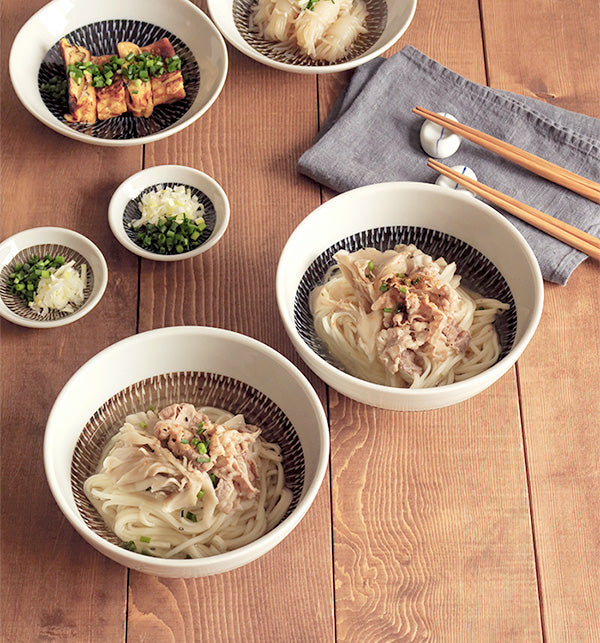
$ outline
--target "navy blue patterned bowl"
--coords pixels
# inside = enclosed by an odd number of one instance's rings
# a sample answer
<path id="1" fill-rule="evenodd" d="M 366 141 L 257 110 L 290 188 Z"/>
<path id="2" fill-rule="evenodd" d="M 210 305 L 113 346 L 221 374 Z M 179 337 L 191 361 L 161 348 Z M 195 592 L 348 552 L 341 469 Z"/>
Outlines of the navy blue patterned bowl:
<path id="1" fill-rule="evenodd" d="M 538 323 L 543 301 L 542 281 L 537 263 L 528 245 L 514 227 L 496 211 L 471 196 L 459 194 L 434 185 L 411 183 L 385 183 L 352 190 L 327 202 L 307 217 L 292 234 L 281 255 L 277 275 L 277 299 L 284 325 L 296 348 L 311 369 L 333 388 L 359 401 L 395 410 L 426 410 L 459 402 L 483 390 L 508 370 L 525 348 Z M 317 334 L 309 304 L 310 292 L 324 282 L 326 273 L 336 263 L 332 256 L 341 248 L 351 252 L 369 246 L 383 251 L 399 244 L 413 244 L 435 259 L 442 257 L 457 264 L 457 273 L 462 276 L 461 284 L 483 296 L 500 300 L 510 306 L 495 322 L 501 348 L 497 363 L 481 373 L 463 381 L 427 389 L 407 389 L 375 384 L 353 376 L 332 356 L 327 346 Z"/>
<path id="2" fill-rule="evenodd" d="M 226 77 L 228 64 L 227 51 L 221 35 L 204 13 L 187 0 L 128 0 L 121 2 L 114 0 L 65 3 L 60 0 L 53 0 L 34 15 L 21 29 L 12 46 L 9 63 L 11 80 L 18 96 L 26 109 L 47 126 L 71 138 L 98 145 L 121 146 L 142 144 L 164 138 L 190 125 L 205 112 L 219 95 Z M 72 123 L 65 119 L 68 107 L 65 95 L 59 97 L 45 88 L 55 78 L 66 78 L 65 67 L 58 43 L 63 36 L 71 43 L 85 47 L 94 56 L 117 53 L 117 43 L 127 41 L 144 47 L 166 36 L 181 59 L 186 97 L 178 101 L 156 106 L 149 118 L 135 117 L 130 112 L 105 120 L 98 120 L 94 124 Z M 56 24 L 61 24 L 60 34 L 56 30 Z"/>
<path id="3" fill-rule="evenodd" d="M 109 224 L 114 235 L 121 244 L 135 254 L 143 258 L 159 261 L 174 261 L 191 258 L 206 251 L 216 244 L 225 232 L 229 221 L 230 209 L 228 198 L 219 184 L 205 173 L 190 167 L 173 165 L 151 167 L 134 174 L 121 184 L 114 193 L 109 205 Z M 203 208 L 203 216 L 206 226 L 198 240 L 199 245 L 193 249 L 179 254 L 175 252 L 162 254 L 143 247 L 138 239 L 138 230 L 130 224 L 141 216 L 139 205 L 142 198 L 146 193 L 182 185 L 191 195 L 196 197 Z"/>

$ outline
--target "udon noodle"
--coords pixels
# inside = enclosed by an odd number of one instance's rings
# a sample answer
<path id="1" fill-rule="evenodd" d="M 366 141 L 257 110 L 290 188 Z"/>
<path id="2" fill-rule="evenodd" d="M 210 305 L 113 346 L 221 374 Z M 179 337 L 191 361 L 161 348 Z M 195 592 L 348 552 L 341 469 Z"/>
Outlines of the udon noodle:
<path id="1" fill-rule="evenodd" d="M 105 447 L 97 473 L 88 478 L 84 484 L 84 492 L 110 529 L 120 538 L 128 549 L 165 558 L 195 558 L 208 556 L 236 549 L 256 539 L 278 524 L 290 505 L 292 493 L 286 488 L 279 445 L 262 440 L 259 427 L 247 424 L 242 416 L 211 407 L 196 408 L 190 404 L 171 404 L 157 414 L 151 410 L 128 416 L 123 426 Z"/>
<path id="2" fill-rule="evenodd" d="M 353 375 L 374 383 L 398 387 L 425 388 L 464 380 L 481 372 L 497 362 L 501 350 L 494 322 L 500 312 L 508 309 L 508 305 L 497 300 L 483 297 L 462 287 L 453 262 L 449 264 L 442 258 L 434 260 L 413 245 L 398 245 L 393 250 L 379 251 L 373 248 L 362 249 L 352 253 L 342 250 L 333 255 L 337 263 L 326 275 L 325 283 L 311 291 L 310 305 L 317 334 L 326 343 L 331 354 Z"/>
<path id="3" fill-rule="evenodd" d="M 345 56 L 358 36 L 366 31 L 365 25 L 368 12 L 364 0 L 258 0 L 251 17 L 251 27 L 265 40 L 283 43 L 284 48 L 297 47 L 313 59 L 333 62 Z"/>

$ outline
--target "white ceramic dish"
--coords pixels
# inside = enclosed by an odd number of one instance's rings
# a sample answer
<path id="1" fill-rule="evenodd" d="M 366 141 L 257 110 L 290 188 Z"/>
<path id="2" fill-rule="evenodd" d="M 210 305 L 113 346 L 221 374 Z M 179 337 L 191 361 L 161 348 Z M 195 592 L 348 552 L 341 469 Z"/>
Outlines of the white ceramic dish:
<path id="1" fill-rule="evenodd" d="M 143 258 L 160 261 L 176 261 L 191 258 L 204 252 L 216 244 L 226 231 L 230 216 L 230 208 L 228 198 L 219 184 L 205 173 L 190 167 L 173 165 L 151 167 L 141 171 L 126 179 L 117 189 L 113 195 L 109 204 L 109 224 L 113 233 L 119 242 L 130 251 Z M 179 254 L 161 254 L 143 248 L 136 242 L 136 232 L 128 225 L 131 220 L 139 218 L 140 214 L 138 204 L 140 197 L 147 191 L 175 185 L 185 185 L 205 207 L 205 217 L 206 227 L 201 238 L 201 244 L 195 249 Z"/>
<path id="2" fill-rule="evenodd" d="M 256 0 L 208 0 L 208 9 L 211 17 L 225 38 L 237 49 L 251 58 L 266 65 L 285 71 L 308 74 L 335 73 L 354 68 L 380 55 L 394 44 L 403 34 L 411 23 L 416 10 L 417 0 L 366 0 L 373 14 L 378 13 L 377 24 L 373 25 L 371 37 L 367 34 L 357 41 L 356 53 L 336 63 L 319 63 L 303 57 L 296 57 L 287 53 L 283 53 L 271 43 L 267 43 L 251 33 L 248 27 L 248 15 L 250 6 L 254 4 Z"/>
<path id="3" fill-rule="evenodd" d="M 108 270 L 106 262 L 100 250 L 86 237 L 72 230 L 54 227 L 39 227 L 20 232 L 5 240 L 0 245 L 0 316 L 18 325 L 35 328 L 50 328 L 69 324 L 81 318 L 93 309 L 103 296 L 108 280 Z M 34 255 L 42 258 L 47 254 L 63 256 L 66 261 L 74 260 L 77 269 L 85 262 L 87 273 L 87 283 L 84 289 L 84 302 L 71 313 L 54 311 L 43 317 L 31 310 L 24 301 L 12 294 L 7 284 L 12 267 L 17 263 L 24 263 Z"/>
<path id="4" fill-rule="evenodd" d="M 9 60 L 10 77 L 17 96 L 28 111 L 48 127 L 66 136 L 88 143 L 111 146 L 139 145 L 170 136 L 188 126 L 205 113 L 217 98 L 225 81 L 228 65 L 227 51 L 223 38 L 205 14 L 187 0 L 89 0 L 77 2 L 53 0 L 32 16 L 20 30 L 13 43 Z M 62 116 L 64 109 L 40 90 L 40 83 L 48 79 L 52 73 L 65 73 L 56 46 L 60 38 L 69 34 L 75 44 L 86 45 L 94 56 L 113 52 L 118 40 L 137 40 L 138 44 L 145 45 L 168 34 L 176 50 L 184 61 L 183 71 L 189 70 L 191 81 L 186 86 L 187 98 L 179 103 L 158 106 L 149 119 L 135 119 L 127 114 L 88 126 L 67 123 Z"/>
<path id="5" fill-rule="evenodd" d="M 396 182 L 367 186 L 341 194 L 316 209 L 293 232 L 284 248 L 279 261 L 276 282 L 276 292 L 279 309 L 285 328 L 299 354 L 309 367 L 330 386 L 347 396 L 364 403 L 388 409 L 418 411 L 439 408 L 463 401 L 479 393 L 499 379 L 515 362 L 528 344 L 539 322 L 543 304 L 543 282 L 537 261 L 523 237 L 504 217 L 487 205 L 469 195 L 461 194 L 434 185 L 406 182 Z M 382 247 L 392 247 L 398 242 L 413 243 L 426 252 L 435 243 L 447 261 L 457 261 L 457 273 L 462 274 L 465 286 L 472 280 L 473 289 L 508 302 L 512 299 L 511 309 L 499 317 L 496 323 L 503 349 L 498 362 L 480 374 L 463 381 L 432 388 L 411 390 L 373 384 L 343 372 L 316 337 L 308 304 L 308 293 L 322 282 L 326 269 L 333 263 L 332 254 L 342 246 L 350 250 L 381 243 Z M 385 239 L 389 235 L 399 235 L 392 244 Z"/>
<path id="6" fill-rule="evenodd" d="M 158 329 L 130 337 L 107 348 L 83 365 L 69 380 L 55 401 L 47 423 L 44 440 L 44 465 L 49 486 L 60 509 L 82 537 L 104 555 L 121 564 L 148 574 L 171 577 L 196 577 L 224 572 L 249 563 L 266 553 L 285 538 L 300 521 L 313 501 L 322 481 L 328 463 L 329 437 L 326 417 L 317 395 L 300 371 L 273 349 L 251 338 L 223 329 L 190 326 Z M 103 531 L 95 526 L 81 497 L 81 466 L 96 467 L 90 458 L 81 457 L 82 436 L 87 435 L 92 446 L 101 449 L 103 445 L 95 445 L 90 428 L 107 406 L 124 405 L 149 404 L 155 395 L 168 395 L 172 387 L 170 374 L 177 374 L 176 381 L 188 380 L 190 371 L 211 378 L 214 385 L 202 389 L 203 395 L 228 394 L 221 383 L 226 377 L 235 382 L 232 399 L 248 404 L 251 410 L 245 412 L 248 421 L 266 405 L 276 406 L 289 427 L 287 437 L 295 446 L 291 469 L 286 467 L 286 454 L 281 443 L 285 474 L 294 482 L 292 508 L 278 525 L 257 540 L 236 550 L 201 559 L 173 560 L 150 557 L 129 551 L 99 534 Z M 221 399 L 209 398 L 208 403 L 227 404 Z M 137 383 L 156 378 L 140 387 Z M 161 386 L 151 386 L 157 380 Z"/>

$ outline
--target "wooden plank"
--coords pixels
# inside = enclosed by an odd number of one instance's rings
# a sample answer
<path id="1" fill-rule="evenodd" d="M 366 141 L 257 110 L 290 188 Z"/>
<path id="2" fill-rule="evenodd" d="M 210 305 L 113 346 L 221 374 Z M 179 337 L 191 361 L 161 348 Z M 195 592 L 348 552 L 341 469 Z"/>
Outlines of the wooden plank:
<path id="1" fill-rule="evenodd" d="M 107 206 L 112 191 L 128 175 L 140 167 L 141 147 L 118 151 L 99 148 L 68 140 L 40 124 L 20 105 L 6 74 L 9 48 L 20 26 L 44 3 L 40 0 L 2 4 L 2 56 L 5 81 L 2 86 L 2 239 L 27 228 L 51 225 L 73 228 L 94 240 L 106 256 L 110 270 L 118 267 L 109 282 L 104 298 L 90 314 L 69 326 L 45 330 L 23 328 L 1 321 L 3 369 L 1 423 L 3 434 L 1 454 L 2 486 L 2 641 L 75 640 L 104 641 L 124 639 L 127 571 L 94 551 L 70 526 L 53 500 L 45 480 L 42 458 L 43 431 L 51 405 L 67 379 L 91 356 L 113 342 L 136 331 L 137 261 L 114 241 L 107 224 Z"/>
<path id="2" fill-rule="evenodd" d="M 547 285 L 545 307 L 539 330 L 519 365 L 519 376 L 534 530 L 545 635 L 548 641 L 591 641 L 600 639 L 600 478 L 598 464 L 600 460 L 600 370 L 598 359 L 600 352 L 600 302 L 598 296 L 599 264 L 589 261 L 575 271 L 566 287 Z M 544 99 L 559 106 L 596 117 L 600 117 L 600 40 L 598 36 L 600 8 L 595 0 L 583 0 L 574 6 L 551 1 L 544 3 L 511 3 L 502 9 L 495 2 L 482 2 L 491 82 L 497 87 Z"/>
<path id="3" fill-rule="evenodd" d="M 390 413 L 357 404 L 331 390 L 330 399 L 332 442 L 332 486 L 337 632 L 339 640 L 413 641 L 418 640 L 471 641 L 490 640 L 539 640 L 541 631 L 516 380 L 514 368 L 490 389 L 474 399 L 451 408 L 425 413 Z M 420 0 L 413 25 L 387 56 L 408 43 L 474 81 L 486 82 L 477 2 L 446 4 Z M 321 120 L 339 92 L 339 79 L 319 79 Z"/>
<path id="4" fill-rule="evenodd" d="M 288 235 L 307 213 L 319 204 L 319 188 L 296 175 L 296 160 L 317 130 L 316 83 L 315 78 L 286 74 L 263 66 L 230 49 L 230 72 L 223 92 L 211 110 L 194 126 L 169 139 L 147 147 L 146 165 L 173 163 L 193 166 L 211 175 L 223 186 L 231 202 L 231 219 L 228 231 L 218 245 L 194 260 L 168 265 L 143 262 L 141 288 L 140 330 L 183 323 L 223 327 L 252 336 L 272 346 L 300 365 L 280 322 L 275 299 L 275 273 L 278 259 Z M 156 579 L 131 572 L 128 635 L 131 640 L 206 640 L 217 641 L 332 640 L 334 628 L 330 504 L 329 485 L 326 479 L 307 517 L 282 544 L 254 563 L 224 575 L 194 580 Z M 324 385 L 311 377 L 321 397 L 325 399 Z M 164 601 L 152 600 L 158 594 Z"/>

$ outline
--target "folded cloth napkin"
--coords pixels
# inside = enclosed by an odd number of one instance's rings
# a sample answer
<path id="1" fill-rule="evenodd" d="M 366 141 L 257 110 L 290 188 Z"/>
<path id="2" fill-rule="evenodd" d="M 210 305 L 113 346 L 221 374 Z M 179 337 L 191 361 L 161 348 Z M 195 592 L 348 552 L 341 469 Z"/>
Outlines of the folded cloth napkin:
<path id="1" fill-rule="evenodd" d="M 444 67 L 412 47 L 408 46 L 388 59 L 377 58 L 357 68 L 348 86 L 338 99 L 312 146 L 299 159 L 299 172 L 339 192 L 374 183 L 403 180 L 434 182 L 438 175 L 426 166 L 427 156 L 420 146 L 419 134 L 423 120 L 410 111 L 417 105 L 439 112 L 448 112 L 465 124 L 522 148 L 596 182 L 600 182 L 600 120 L 565 110 L 534 99 L 476 84 Z M 448 166 L 465 165 L 473 169 L 481 182 L 596 236 L 600 233 L 600 206 L 568 190 L 543 179 L 464 139 L 457 152 L 442 162 Z M 524 236 L 534 251 L 545 279 L 564 285 L 573 271 L 587 256 L 504 212 Z"/>

